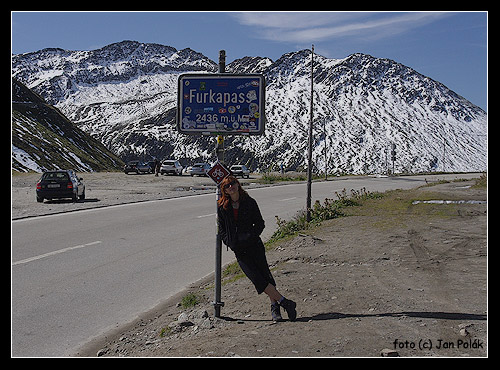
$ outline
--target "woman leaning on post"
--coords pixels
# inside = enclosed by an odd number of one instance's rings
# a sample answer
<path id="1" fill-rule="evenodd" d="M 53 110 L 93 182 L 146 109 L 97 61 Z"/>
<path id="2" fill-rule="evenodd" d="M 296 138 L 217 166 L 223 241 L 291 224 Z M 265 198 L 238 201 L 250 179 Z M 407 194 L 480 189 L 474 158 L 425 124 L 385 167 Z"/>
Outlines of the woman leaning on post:
<path id="1" fill-rule="evenodd" d="M 259 235 L 264 231 L 265 224 L 256 201 L 242 188 L 238 180 L 233 176 L 227 176 L 220 185 L 222 195 L 218 202 L 218 208 L 219 232 L 222 240 L 235 254 L 238 263 L 242 270 L 254 285 L 258 294 L 265 293 L 270 299 L 272 321 L 282 321 L 280 306 L 285 310 L 290 321 L 294 321 L 296 317 L 296 303 L 280 294 L 276 288 L 276 283 L 272 275 L 267 262 L 264 245 Z"/>

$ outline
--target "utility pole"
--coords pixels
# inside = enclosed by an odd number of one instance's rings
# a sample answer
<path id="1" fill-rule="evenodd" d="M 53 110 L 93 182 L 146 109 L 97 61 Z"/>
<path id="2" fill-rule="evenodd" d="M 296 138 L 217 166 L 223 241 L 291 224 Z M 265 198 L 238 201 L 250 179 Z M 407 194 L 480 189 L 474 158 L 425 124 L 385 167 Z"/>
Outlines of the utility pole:
<path id="1" fill-rule="evenodd" d="M 392 174 L 394 177 L 395 173 L 395 169 L 396 151 L 396 144 L 394 143 L 392 143 L 391 157 L 392 159 Z"/>
<path id="2" fill-rule="evenodd" d="M 327 142 L 328 138 L 326 128 L 326 119 L 323 120 L 324 139 L 324 150 L 325 168 L 325 181 L 329 180 L 328 179 L 328 171 L 327 173 L 328 167 L 328 163 Z"/>
<path id="3" fill-rule="evenodd" d="M 445 167 L 446 159 L 446 139 L 443 135 L 443 153 L 442 157 L 443 167 L 443 172 L 446 172 L 446 165 Z"/>
<path id="4" fill-rule="evenodd" d="M 216 218 L 216 238 L 215 261 L 215 298 L 213 303 L 214 307 L 214 316 L 220 319 L 220 312 L 225 303 L 221 301 L 221 278 L 222 270 L 221 272 L 222 260 L 222 239 L 221 239 L 218 227 L 218 218 Z M 219 162 L 224 163 L 224 139 L 223 135 L 217 135 L 216 155 Z M 219 50 L 219 73 L 225 73 L 225 50 Z M 216 186 L 216 200 L 218 201 L 221 196 L 221 191 L 219 186 Z M 217 213 L 217 201 L 216 203 L 216 215 Z"/>
<path id="5" fill-rule="evenodd" d="M 307 184 L 306 211 L 306 218 L 307 222 L 311 222 L 311 196 L 312 174 L 312 145 L 313 137 L 312 139 L 313 125 L 313 73 L 314 51 L 314 45 L 312 45 L 311 54 L 311 86 L 310 109 L 310 121 L 309 125 L 308 146 L 308 161 Z"/>

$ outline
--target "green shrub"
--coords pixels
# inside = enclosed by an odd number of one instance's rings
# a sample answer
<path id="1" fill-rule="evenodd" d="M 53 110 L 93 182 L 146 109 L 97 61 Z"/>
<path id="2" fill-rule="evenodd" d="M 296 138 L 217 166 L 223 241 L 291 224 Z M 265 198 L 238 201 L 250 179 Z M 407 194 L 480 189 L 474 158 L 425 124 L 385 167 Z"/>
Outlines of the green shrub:
<path id="1" fill-rule="evenodd" d="M 288 221 L 283 220 L 275 215 L 278 228 L 271 237 L 268 243 L 272 243 L 285 237 L 296 234 L 320 223 L 327 220 L 345 216 L 343 209 L 350 207 L 361 205 L 361 202 L 367 199 L 382 198 L 382 193 L 377 193 L 367 192 L 365 187 L 358 191 L 351 189 L 351 196 L 348 195 L 345 188 L 340 193 L 336 192 L 337 199 L 325 199 L 323 204 L 319 201 L 315 202 L 311 210 L 311 221 L 307 223 L 307 216 L 306 211 L 302 210 L 295 217 Z"/>
<path id="2" fill-rule="evenodd" d="M 192 307 L 193 307 L 199 303 L 200 303 L 200 298 L 194 293 L 189 293 L 181 299 L 181 306 L 185 309 Z"/>

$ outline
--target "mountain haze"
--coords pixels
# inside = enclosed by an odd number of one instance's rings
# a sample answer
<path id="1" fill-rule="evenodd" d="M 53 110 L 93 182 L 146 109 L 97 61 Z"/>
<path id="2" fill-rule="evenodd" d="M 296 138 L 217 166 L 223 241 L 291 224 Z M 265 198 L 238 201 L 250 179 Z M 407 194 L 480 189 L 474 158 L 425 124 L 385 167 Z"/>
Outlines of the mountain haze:
<path id="1" fill-rule="evenodd" d="M 442 171 L 486 171 L 487 153 L 487 113 L 438 82 L 392 60 L 357 53 L 342 59 L 331 59 L 314 54 L 314 128 L 313 159 L 316 171 L 325 171 L 325 145 L 328 173 L 383 173 L 392 168 L 390 149 L 395 144 L 396 156 L 394 167 L 396 172 Z M 12 55 L 13 76 L 59 109 L 81 129 L 91 135 L 124 160 L 154 156 L 161 158 L 174 157 L 185 163 L 214 159 L 215 139 L 211 137 L 196 137 L 180 135 L 175 128 L 175 116 L 178 76 L 185 72 L 212 73 L 217 71 L 217 63 L 190 49 L 177 50 L 170 46 L 124 41 L 90 51 L 70 51 L 59 49 L 45 49 L 32 53 Z M 264 57 L 247 57 L 236 60 L 226 66 L 226 71 L 233 73 L 263 73 L 266 79 L 266 131 L 264 135 L 251 137 L 227 137 L 226 142 L 226 163 L 231 164 L 237 162 L 247 163 L 252 169 L 278 168 L 282 163 L 287 169 L 300 169 L 305 166 L 307 134 L 309 119 L 311 51 L 304 50 L 285 54 L 275 61 Z"/>

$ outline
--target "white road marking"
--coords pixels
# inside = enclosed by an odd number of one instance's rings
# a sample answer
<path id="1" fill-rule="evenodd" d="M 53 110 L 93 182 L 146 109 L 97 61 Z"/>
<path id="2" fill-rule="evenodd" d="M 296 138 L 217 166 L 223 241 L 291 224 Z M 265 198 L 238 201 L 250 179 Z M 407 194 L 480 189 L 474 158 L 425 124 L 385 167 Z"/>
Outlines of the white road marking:
<path id="1" fill-rule="evenodd" d="M 198 216 L 196 217 L 199 218 L 203 218 L 212 216 L 216 215 L 216 213 L 212 213 L 210 214 Z"/>
<path id="2" fill-rule="evenodd" d="M 282 199 L 279 201 L 287 201 L 297 199 L 297 197 L 293 197 L 289 198 Z"/>
<path id="3" fill-rule="evenodd" d="M 12 263 L 12 266 L 23 264 L 37 260 L 54 255 L 66 252 L 72 250 L 78 249 L 102 243 L 102 241 L 95 241 L 88 243 L 84 244 L 66 248 L 54 251 L 40 255 L 21 260 L 16 262 Z"/>

